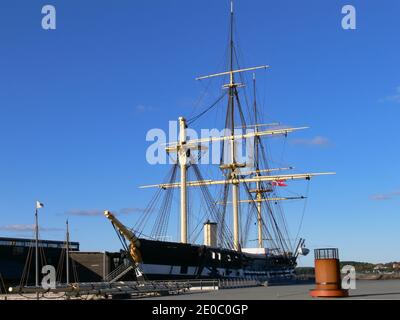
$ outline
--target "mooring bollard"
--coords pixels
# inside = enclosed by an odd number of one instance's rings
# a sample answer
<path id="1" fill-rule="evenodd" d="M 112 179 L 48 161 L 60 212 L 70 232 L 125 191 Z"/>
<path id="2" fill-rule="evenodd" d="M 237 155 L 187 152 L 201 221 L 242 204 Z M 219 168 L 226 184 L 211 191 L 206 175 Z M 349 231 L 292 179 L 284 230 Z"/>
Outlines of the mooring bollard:
<path id="1" fill-rule="evenodd" d="M 327 249 L 318 249 L 314 250 L 315 264 L 315 279 L 316 285 L 315 289 L 310 291 L 310 295 L 313 297 L 348 297 L 348 290 L 342 289 L 341 284 L 340 265 L 339 258 L 338 249 L 334 248 L 329 248 Z"/>

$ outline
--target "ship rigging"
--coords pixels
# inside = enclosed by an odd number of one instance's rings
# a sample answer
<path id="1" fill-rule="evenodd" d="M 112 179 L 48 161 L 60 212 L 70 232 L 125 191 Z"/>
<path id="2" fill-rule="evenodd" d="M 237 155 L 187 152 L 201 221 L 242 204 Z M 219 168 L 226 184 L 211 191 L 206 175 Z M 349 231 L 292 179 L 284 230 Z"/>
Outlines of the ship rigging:
<path id="1" fill-rule="evenodd" d="M 141 188 L 157 188 L 155 195 L 141 217 L 132 229 L 126 228 L 111 212 L 105 211 L 106 218 L 110 219 L 117 232 L 128 243 L 124 244 L 140 274 L 152 274 L 158 277 L 172 276 L 225 277 L 243 277 L 259 275 L 267 278 L 277 274 L 292 274 L 296 263 L 297 256 L 307 252 L 304 248 L 304 238 L 292 243 L 289 238 L 280 201 L 303 200 L 308 196 L 279 196 L 279 188 L 294 180 L 309 180 L 316 176 L 335 174 L 331 172 L 281 174 L 282 171 L 294 169 L 291 167 L 271 167 L 268 160 L 268 153 L 263 141 L 266 137 L 281 136 L 285 137 L 289 134 L 308 127 L 283 127 L 275 123 L 259 124 L 261 112 L 257 103 L 256 77 L 253 73 L 253 103 L 246 118 L 241 102 L 240 89 L 246 86 L 243 74 L 268 69 L 267 65 L 241 68 L 237 58 L 234 35 L 234 17 L 233 2 L 231 2 L 229 21 L 229 47 L 228 70 L 196 78 L 199 81 L 223 77 L 228 78 L 228 82 L 222 85 L 224 93 L 210 106 L 188 120 L 183 117 L 179 118 L 179 130 L 178 141 L 165 146 L 166 152 L 176 160 L 163 183 L 142 186 Z M 217 137 L 212 136 L 198 139 L 187 139 L 187 127 L 218 106 L 227 97 L 224 135 Z M 198 163 L 207 144 L 220 142 L 221 154 L 219 169 L 225 179 L 205 179 Z M 170 219 L 175 189 L 179 189 L 179 221 L 180 243 L 159 240 L 165 237 Z M 188 191 L 193 188 L 200 189 L 204 212 L 200 216 L 198 225 L 190 231 L 190 213 L 196 211 Z M 238 141 L 244 140 L 253 138 L 254 157 L 252 164 L 242 162 L 238 155 Z M 244 248 L 243 244 L 247 242 L 252 219 L 256 220 L 257 232 L 257 248 Z M 150 235 L 144 236 L 144 230 L 148 225 L 153 213 L 157 213 Z M 203 225 L 205 247 L 195 243 L 200 232 L 199 225 Z M 242 210 L 245 205 L 248 209 L 246 224 L 242 223 Z M 254 128 L 251 132 L 237 134 L 237 128 Z M 231 227 L 227 222 L 227 207 L 231 207 Z M 218 192 L 209 190 L 211 187 L 220 188 Z M 189 172 L 194 175 L 194 179 L 189 178 Z M 185 254 L 189 257 L 178 257 Z"/>

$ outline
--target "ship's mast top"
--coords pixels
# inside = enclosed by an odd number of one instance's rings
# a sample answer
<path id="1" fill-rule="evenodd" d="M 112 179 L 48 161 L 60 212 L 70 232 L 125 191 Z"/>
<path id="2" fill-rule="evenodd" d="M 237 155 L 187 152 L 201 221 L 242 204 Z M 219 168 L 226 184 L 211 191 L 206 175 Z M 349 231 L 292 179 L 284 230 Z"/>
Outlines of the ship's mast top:
<path id="1" fill-rule="evenodd" d="M 235 124 L 234 121 L 234 108 L 235 110 L 234 101 L 234 97 L 235 93 L 234 90 L 235 84 L 233 70 L 233 58 L 234 52 L 233 29 L 234 18 L 233 7 L 233 1 L 231 1 L 230 24 L 230 55 L 229 59 L 230 63 L 230 73 L 229 90 L 228 113 L 230 112 L 231 122 L 231 130 L 232 136 L 234 133 Z M 235 170 L 234 166 L 236 162 L 235 157 L 235 139 L 232 139 L 231 144 L 231 175 L 233 179 Z"/>
<path id="2" fill-rule="evenodd" d="M 231 88 L 241 86 L 240 84 L 234 82 L 234 74 L 249 71 L 260 69 L 266 69 L 270 67 L 268 65 L 264 65 L 255 67 L 239 69 L 234 71 L 234 12 L 233 1 L 231 1 L 230 12 L 230 23 L 229 56 L 229 71 L 214 74 L 203 76 L 197 77 L 196 80 L 202 80 L 214 77 L 221 76 L 229 75 L 230 79 L 229 84 L 222 86 L 225 88 Z"/>
<path id="3" fill-rule="evenodd" d="M 233 72 L 233 52 L 234 48 L 233 35 L 233 28 L 234 18 L 233 5 L 233 1 L 231 1 L 230 23 L 230 72 L 231 70 L 230 77 L 230 88 L 232 88 L 234 84 L 234 80 L 232 70 Z"/>

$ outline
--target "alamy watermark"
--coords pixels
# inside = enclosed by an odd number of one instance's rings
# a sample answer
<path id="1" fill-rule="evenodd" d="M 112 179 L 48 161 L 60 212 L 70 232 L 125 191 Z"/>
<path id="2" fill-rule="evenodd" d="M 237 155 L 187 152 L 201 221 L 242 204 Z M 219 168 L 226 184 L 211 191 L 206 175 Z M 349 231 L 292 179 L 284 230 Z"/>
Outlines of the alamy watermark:
<path id="1" fill-rule="evenodd" d="M 42 8 L 41 13 L 44 14 L 41 21 L 41 25 L 44 30 L 55 30 L 56 28 L 56 11 L 55 6 L 51 5 L 44 5 Z"/>
<path id="2" fill-rule="evenodd" d="M 344 16 L 342 19 L 341 24 L 343 29 L 346 30 L 355 30 L 356 28 L 356 8 L 352 5 L 346 5 L 342 7 L 342 11 L 341 11 Z"/>
<path id="3" fill-rule="evenodd" d="M 43 266 L 41 271 L 43 276 L 41 283 L 43 289 L 47 290 L 50 289 L 55 289 L 56 287 L 56 271 L 53 265 L 46 265 L 44 266 Z"/>
<path id="4" fill-rule="evenodd" d="M 230 137 L 234 137 L 234 151 L 235 161 L 239 163 L 244 163 L 248 167 L 252 167 L 254 164 L 255 139 L 254 129 L 246 128 L 247 129 L 238 128 L 233 130 L 229 129 L 201 129 L 199 132 L 191 128 L 186 128 L 186 139 L 187 143 L 184 145 L 180 145 L 180 150 L 174 149 L 178 144 L 178 121 L 169 121 L 168 133 L 161 129 L 155 128 L 148 131 L 146 135 L 146 141 L 151 142 L 146 151 L 146 159 L 148 163 L 152 165 L 159 164 L 176 164 L 178 161 L 179 152 L 186 152 L 187 161 L 193 164 L 220 164 L 221 160 L 221 150 L 224 149 L 223 156 L 223 163 L 227 163 L 231 162 L 232 140 Z"/>
<path id="5" fill-rule="evenodd" d="M 341 282 L 342 289 L 350 289 L 355 290 L 356 288 L 356 271 L 354 266 L 350 265 L 346 265 L 342 267 L 341 272 L 344 275 L 342 279 L 342 284 Z"/>
<path id="6" fill-rule="evenodd" d="M 41 12 L 44 16 L 42 18 L 41 25 L 44 30 L 56 30 L 56 9 L 54 5 L 47 4 L 42 7 Z M 342 7 L 341 12 L 345 16 L 343 16 L 341 21 L 341 25 L 344 30 L 356 30 L 356 9 L 353 5 L 347 4 Z"/>

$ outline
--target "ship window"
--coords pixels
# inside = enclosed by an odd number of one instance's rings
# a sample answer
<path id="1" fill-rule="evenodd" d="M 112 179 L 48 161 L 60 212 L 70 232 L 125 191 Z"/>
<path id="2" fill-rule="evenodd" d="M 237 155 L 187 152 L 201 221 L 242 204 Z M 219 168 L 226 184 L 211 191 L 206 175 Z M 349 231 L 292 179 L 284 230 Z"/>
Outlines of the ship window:
<path id="1" fill-rule="evenodd" d="M 221 260 L 221 253 L 217 253 L 218 257 L 218 260 Z"/>
<path id="2" fill-rule="evenodd" d="M 212 259 L 216 259 L 216 255 L 214 251 L 211 252 Z"/>
<path id="3" fill-rule="evenodd" d="M 227 257 L 227 261 L 230 262 L 232 260 L 230 255 L 228 253 Z"/>
<path id="4" fill-rule="evenodd" d="M 181 274 L 187 274 L 188 272 L 188 266 L 181 266 L 180 271 Z"/>

